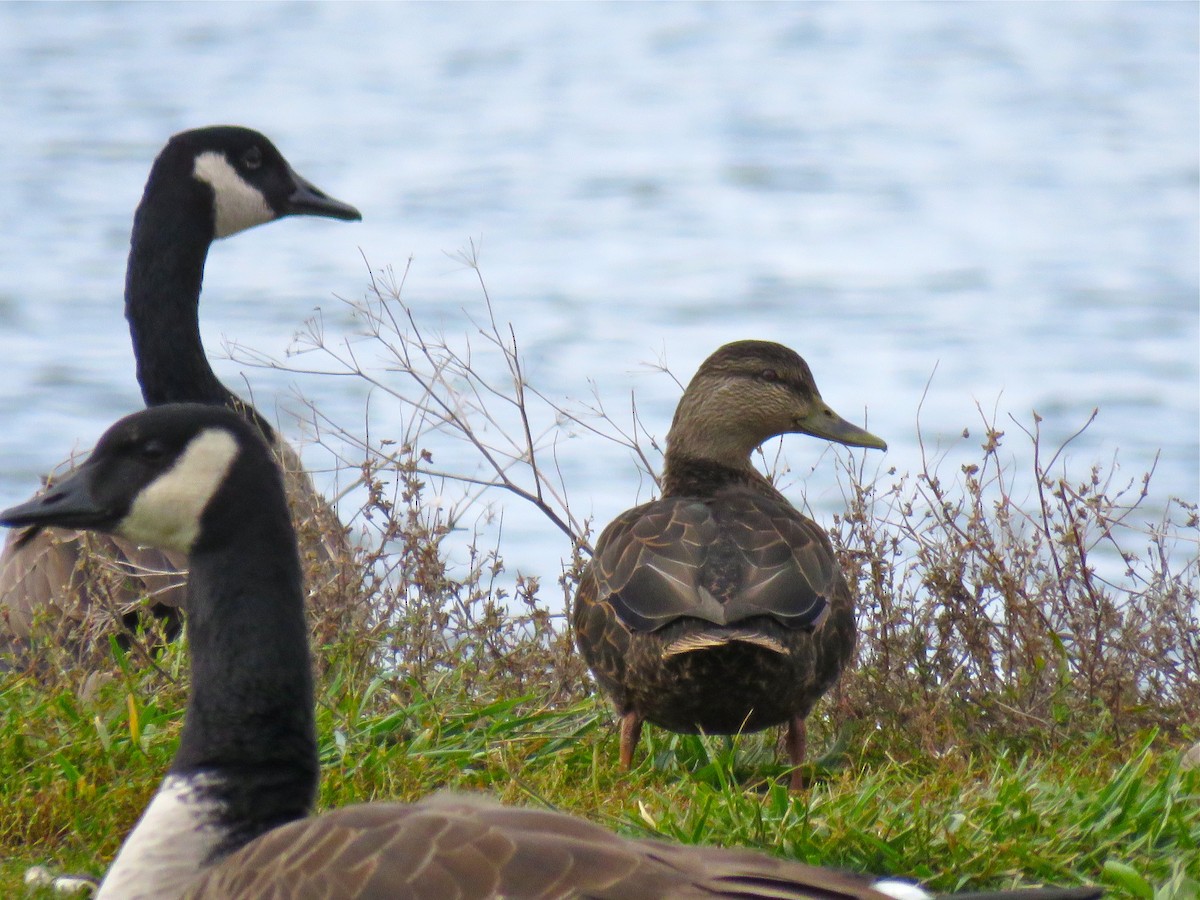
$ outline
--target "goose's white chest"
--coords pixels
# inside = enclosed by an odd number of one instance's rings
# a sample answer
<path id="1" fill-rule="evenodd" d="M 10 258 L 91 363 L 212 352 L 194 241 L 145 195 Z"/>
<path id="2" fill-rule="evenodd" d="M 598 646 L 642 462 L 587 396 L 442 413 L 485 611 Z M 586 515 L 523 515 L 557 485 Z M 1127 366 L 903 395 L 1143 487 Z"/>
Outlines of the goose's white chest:
<path id="1" fill-rule="evenodd" d="M 95 900 L 163 900 L 180 895 L 202 869 L 222 838 L 218 823 L 219 805 L 204 788 L 212 782 L 204 776 L 188 776 L 168 775 L 125 842 L 105 877 Z"/>

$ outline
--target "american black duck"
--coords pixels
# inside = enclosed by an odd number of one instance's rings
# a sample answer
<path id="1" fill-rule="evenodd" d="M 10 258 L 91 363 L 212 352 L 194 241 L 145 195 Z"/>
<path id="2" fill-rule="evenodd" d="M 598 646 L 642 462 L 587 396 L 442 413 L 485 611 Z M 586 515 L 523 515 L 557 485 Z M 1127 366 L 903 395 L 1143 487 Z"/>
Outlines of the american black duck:
<path id="1" fill-rule="evenodd" d="M 577 647 L 620 716 L 620 765 L 629 768 L 645 720 L 675 732 L 731 734 L 786 724 L 788 758 L 795 768 L 804 760 L 806 746 L 805 718 L 851 659 L 856 629 L 852 596 L 825 531 L 804 516 L 751 464 L 751 453 L 770 437 L 798 432 L 852 446 L 887 449 L 883 440 L 839 417 L 821 398 L 808 365 L 794 351 L 776 343 L 744 339 L 721 347 L 701 365 L 680 399 L 667 440 L 660 499 L 621 513 L 601 534 L 576 595 L 573 618 Z M 792 788 L 801 787 L 800 770 L 793 768 Z"/>

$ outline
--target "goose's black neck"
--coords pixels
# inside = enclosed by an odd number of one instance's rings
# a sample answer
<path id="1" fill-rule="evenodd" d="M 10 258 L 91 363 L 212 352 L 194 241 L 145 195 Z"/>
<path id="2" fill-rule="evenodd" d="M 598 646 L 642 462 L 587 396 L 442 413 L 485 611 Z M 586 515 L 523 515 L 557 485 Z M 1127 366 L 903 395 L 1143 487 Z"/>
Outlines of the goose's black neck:
<path id="1" fill-rule="evenodd" d="M 708 497 L 727 487 L 745 487 L 757 492 L 786 502 L 786 498 L 747 460 L 744 466 L 735 467 L 712 460 L 667 452 L 662 479 L 662 492 L 664 497 L 679 496 Z"/>
<path id="2" fill-rule="evenodd" d="M 209 509 L 224 510 L 218 522 L 206 520 L 191 556 L 187 606 L 187 628 L 191 657 L 191 690 L 180 747 L 170 769 L 174 774 L 211 776 L 211 794 L 221 803 L 224 838 L 216 853 L 229 853 L 268 830 L 308 814 L 315 799 L 319 778 L 310 663 L 299 557 L 279 475 L 264 454 L 263 471 L 240 474 L 234 469 Z M 265 496 L 263 481 L 269 479 L 271 490 Z M 220 535 L 217 541 L 206 540 L 208 534 Z"/>
<path id="3" fill-rule="evenodd" d="M 214 235 L 213 191 L 177 162 L 160 158 L 154 167 L 134 219 L 126 277 L 125 306 L 143 398 L 148 406 L 181 401 L 229 406 L 251 420 L 271 439 L 271 429 L 261 416 L 220 382 L 207 360 L 200 335 L 198 309 L 206 257 Z"/>

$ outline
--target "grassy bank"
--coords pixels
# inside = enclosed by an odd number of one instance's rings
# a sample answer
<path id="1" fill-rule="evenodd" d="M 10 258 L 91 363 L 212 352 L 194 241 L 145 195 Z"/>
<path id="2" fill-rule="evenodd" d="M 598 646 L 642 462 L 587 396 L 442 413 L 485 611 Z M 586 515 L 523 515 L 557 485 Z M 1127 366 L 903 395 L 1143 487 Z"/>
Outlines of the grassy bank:
<path id="1" fill-rule="evenodd" d="M 617 741 L 610 711 L 595 697 L 560 610 L 573 594 L 595 524 L 580 518 L 555 462 L 557 428 L 586 429 L 622 446 L 653 480 L 659 445 L 636 417 L 623 429 L 605 411 L 602 397 L 579 409 L 553 403 L 527 382 L 513 329 L 497 322 L 491 308 L 463 346 L 423 335 L 401 299 L 402 280 L 380 276 L 362 301 L 351 302 L 356 344 L 333 342 L 314 324 L 303 365 L 370 383 L 373 411 L 390 423 L 383 438 L 311 415 L 362 498 L 339 511 L 358 541 L 344 578 L 321 584 L 313 607 L 323 772 L 322 808 L 381 798 L 414 799 L 439 789 L 486 790 L 508 803 L 548 805 L 632 834 L 740 846 L 847 869 L 916 878 L 939 890 L 1045 883 L 1105 883 L 1120 897 L 1166 900 L 1200 896 L 1200 773 L 1180 771 L 1180 752 L 1200 737 L 1200 608 L 1196 505 L 1174 499 L 1149 523 L 1141 508 L 1150 479 L 1121 480 L 1106 470 L 1066 471 L 1061 447 L 1045 447 L 1037 414 L 1004 430 L 985 418 L 975 425 L 979 459 L 948 472 L 932 461 L 918 472 L 868 476 L 848 462 L 841 470 L 846 511 L 827 524 L 856 592 L 860 633 L 855 664 L 810 720 L 810 790 L 794 797 L 783 789 L 774 732 L 729 740 L 670 735 L 648 726 L 633 773 L 616 772 Z M 27 671 L 0 673 L 0 897 L 22 896 L 25 867 L 42 862 L 59 871 L 101 873 L 158 783 L 177 743 L 185 694 L 186 650 L 178 643 L 155 652 L 149 635 L 127 635 L 128 654 L 111 643 L 77 660 L 51 627 Z M 473 548 L 465 565 L 450 566 L 445 542 L 490 503 L 531 503 L 564 535 L 549 558 L 564 560 L 560 586 L 507 576 L 501 547 Z M 481 463 L 469 472 L 446 472 L 427 448 L 434 437 L 465 442 Z M 460 503 L 426 502 L 455 483 L 463 489 Z M 778 459 L 775 470 L 790 497 L 803 495 Z M 1016 465 L 1005 449 L 1015 440 L 1028 464 Z"/>
<path id="2" fill-rule="evenodd" d="M 803 796 L 788 795 L 771 738 L 751 735 L 736 741 L 671 735 L 649 728 L 639 767 L 626 778 L 615 771 L 617 743 L 609 711 L 592 697 L 554 708 L 529 698 L 482 702 L 450 674 L 426 689 L 404 682 L 353 683 L 329 673 L 322 694 L 320 724 L 324 771 L 321 807 L 379 798 L 415 799 L 437 789 L 487 790 L 510 804 L 541 804 L 586 816 L 625 833 L 745 846 L 821 864 L 917 878 L 940 890 L 1044 882 L 1110 884 L 1115 896 L 1193 898 L 1200 887 L 1200 771 L 1180 772 L 1175 742 L 1143 733 L 1118 742 L 1103 734 L 1057 746 L 1017 747 L 1002 741 L 965 744 L 936 756 L 906 749 L 879 732 L 844 737 L 838 758 L 813 765 L 813 785 Z M 22 896 L 24 868 L 42 862 L 60 871 L 101 873 L 153 790 L 174 750 L 181 719 L 182 688 L 141 671 L 91 690 L 86 699 L 65 688 L 51 694 L 28 678 L 8 676 L 0 687 L 5 722 L 0 737 L 0 851 L 0 896 Z M 166 672 L 178 670 L 181 651 L 173 647 L 164 658 Z M 833 747 L 837 737 L 819 727 L 817 747 Z"/>

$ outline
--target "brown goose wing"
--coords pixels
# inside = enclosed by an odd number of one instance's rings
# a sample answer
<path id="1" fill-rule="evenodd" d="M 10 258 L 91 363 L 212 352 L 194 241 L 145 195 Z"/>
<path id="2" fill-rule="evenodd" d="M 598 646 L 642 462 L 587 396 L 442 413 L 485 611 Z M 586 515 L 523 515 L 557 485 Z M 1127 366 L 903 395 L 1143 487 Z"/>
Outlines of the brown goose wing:
<path id="1" fill-rule="evenodd" d="M 214 866 L 184 895 L 195 900 L 250 898 L 378 898 L 382 900 L 473 898 L 616 898 L 759 897 L 834 900 L 887 900 L 862 878 L 748 852 L 626 839 L 582 819 L 547 811 L 506 807 L 469 796 L 439 795 L 414 805 L 380 803 L 349 807 L 276 829 Z"/>
<path id="2" fill-rule="evenodd" d="M 148 597 L 152 603 L 177 607 L 183 603 L 186 558 L 156 549 L 142 548 L 120 538 L 49 528 L 32 534 L 10 531 L 0 555 L 0 647 L 19 652 L 39 617 L 58 624 L 65 636 L 83 637 L 83 633 L 74 630 L 89 616 L 94 597 L 103 596 L 112 611 L 122 616 Z"/>
<path id="3" fill-rule="evenodd" d="M 274 445 L 274 455 L 282 470 L 289 507 L 298 534 L 304 538 L 301 549 L 303 554 L 312 555 L 322 562 L 334 561 L 349 551 L 349 544 L 345 529 L 332 505 L 318 492 L 297 451 L 286 442 L 278 439 Z"/>
<path id="4" fill-rule="evenodd" d="M 725 627 L 755 616 L 769 616 L 789 628 L 813 628 L 823 622 L 837 579 L 836 562 L 826 537 L 815 524 L 801 516 L 791 505 L 746 489 L 728 489 L 708 499 L 666 498 L 629 510 L 612 522 L 600 537 L 590 571 L 596 600 L 609 603 L 625 625 L 636 631 L 654 631 L 682 617 L 694 617 Z"/>

